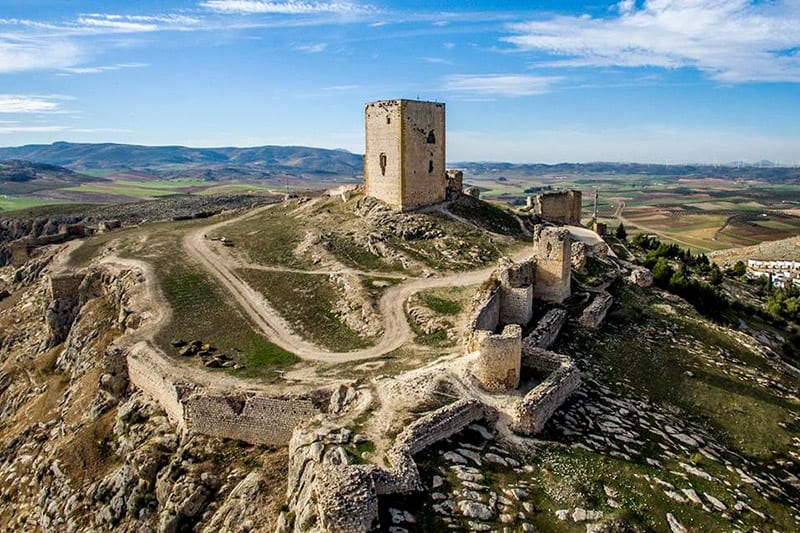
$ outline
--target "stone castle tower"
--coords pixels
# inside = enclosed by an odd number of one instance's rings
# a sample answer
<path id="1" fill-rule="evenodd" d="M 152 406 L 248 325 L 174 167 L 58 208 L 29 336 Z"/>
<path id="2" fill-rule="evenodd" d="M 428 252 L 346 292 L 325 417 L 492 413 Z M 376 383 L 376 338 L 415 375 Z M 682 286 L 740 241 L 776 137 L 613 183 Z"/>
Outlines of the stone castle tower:
<path id="1" fill-rule="evenodd" d="M 366 148 L 364 161 L 365 193 L 405 211 L 444 201 L 446 192 L 445 145 L 445 104 L 439 103 L 399 99 L 369 103 L 366 107 Z"/>
<path id="2" fill-rule="evenodd" d="M 560 303 L 571 295 L 571 238 L 568 229 L 538 225 L 534 229 L 534 254 L 537 259 L 536 280 L 534 291 L 534 297 L 547 301 Z"/>

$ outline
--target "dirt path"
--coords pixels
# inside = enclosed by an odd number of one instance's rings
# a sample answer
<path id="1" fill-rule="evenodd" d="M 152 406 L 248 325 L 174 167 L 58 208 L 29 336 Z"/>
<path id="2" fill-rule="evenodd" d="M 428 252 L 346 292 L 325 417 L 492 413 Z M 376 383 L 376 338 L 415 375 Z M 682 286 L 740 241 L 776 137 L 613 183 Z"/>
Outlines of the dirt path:
<path id="1" fill-rule="evenodd" d="M 487 279 L 495 265 L 476 271 L 429 278 L 412 278 L 387 290 L 379 301 L 379 311 L 383 319 L 384 335 L 375 346 L 352 352 L 331 352 L 323 349 L 297 335 L 279 313 L 267 302 L 265 298 L 237 275 L 234 270 L 238 266 L 235 261 L 212 250 L 209 241 L 204 235 L 227 225 L 245 220 L 258 215 L 272 206 L 265 206 L 235 218 L 193 230 L 184 237 L 183 244 L 186 253 L 219 281 L 258 327 L 272 342 L 304 359 L 325 362 L 339 362 L 354 361 L 379 357 L 413 341 L 414 335 L 406 319 L 404 308 L 405 301 L 413 294 L 421 290 L 440 287 L 453 287 L 477 284 Z M 384 277 L 384 273 L 371 273 L 349 270 L 344 272 Z M 516 255 L 515 261 L 530 256 L 531 250 L 524 250 Z M 324 271 L 299 271 L 295 269 L 282 269 L 287 271 L 309 273 L 331 273 Z M 277 271 L 281 270 L 278 266 L 269 268 Z"/>

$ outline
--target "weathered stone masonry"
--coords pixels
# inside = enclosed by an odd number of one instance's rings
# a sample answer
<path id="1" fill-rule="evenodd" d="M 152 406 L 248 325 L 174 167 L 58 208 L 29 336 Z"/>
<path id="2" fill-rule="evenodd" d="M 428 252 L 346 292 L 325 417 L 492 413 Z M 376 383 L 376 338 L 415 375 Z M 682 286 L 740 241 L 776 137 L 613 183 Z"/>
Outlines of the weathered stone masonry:
<path id="1" fill-rule="evenodd" d="M 541 219 L 565 224 L 576 225 L 580 225 L 581 221 L 582 193 L 578 190 L 566 190 L 541 193 L 536 196 L 536 213 Z"/>
<path id="2" fill-rule="evenodd" d="M 191 431 L 217 437 L 236 439 L 254 444 L 283 445 L 288 443 L 297 424 L 320 413 L 321 409 L 304 396 L 286 396 L 274 397 L 261 393 L 250 392 L 218 393 L 206 390 L 199 386 L 186 383 L 174 376 L 161 357 L 145 343 L 140 343 L 130 351 L 127 357 L 129 380 L 158 402 L 173 422 L 183 431 Z"/>
<path id="3" fill-rule="evenodd" d="M 365 110 L 366 128 L 366 145 L 364 161 L 365 190 L 366 194 L 404 210 L 409 210 L 444 201 L 446 193 L 445 144 L 445 104 L 400 99 L 368 103 Z"/>

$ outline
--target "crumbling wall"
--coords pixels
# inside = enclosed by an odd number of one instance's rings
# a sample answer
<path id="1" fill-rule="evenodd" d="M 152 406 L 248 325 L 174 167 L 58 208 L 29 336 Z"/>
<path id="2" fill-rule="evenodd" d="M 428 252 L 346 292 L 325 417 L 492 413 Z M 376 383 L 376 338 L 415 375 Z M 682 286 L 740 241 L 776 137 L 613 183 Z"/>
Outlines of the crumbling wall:
<path id="1" fill-rule="evenodd" d="M 463 171 L 454 169 L 448 169 L 446 172 L 446 187 L 447 191 L 457 193 L 463 193 Z"/>
<path id="2" fill-rule="evenodd" d="M 474 305 L 468 330 L 470 332 L 477 330 L 495 331 L 500 322 L 501 294 L 499 288 L 494 288 L 490 290 L 480 292 L 477 300 Z"/>
<path id="3" fill-rule="evenodd" d="M 578 368 L 570 357 L 537 348 L 525 348 L 523 352 L 523 365 L 552 373 L 543 382 L 533 389 L 516 405 L 512 417 L 511 429 L 519 434 L 532 435 L 541 431 L 551 416 L 569 397 L 580 386 L 581 380 Z"/>
<path id="4" fill-rule="evenodd" d="M 567 319 L 567 311 L 560 308 L 556 308 L 548 311 L 538 322 L 534 330 L 527 336 L 523 339 L 523 350 L 526 348 L 538 348 L 547 349 L 554 343 Z"/>
<path id="5" fill-rule="evenodd" d="M 570 234 L 567 229 L 541 225 L 537 225 L 534 231 L 534 254 L 537 260 L 535 289 L 534 296 L 546 301 L 560 303 L 571 295 L 571 243 Z"/>
<path id="6" fill-rule="evenodd" d="M 463 430 L 466 426 L 484 417 L 483 406 L 476 400 L 464 399 L 442 407 L 416 420 L 400 433 L 386 455 L 391 467 L 387 470 L 374 465 L 347 465 L 347 455 L 334 442 L 342 442 L 342 433 L 333 433 L 323 436 L 310 425 L 297 428 L 289 442 L 289 466 L 287 500 L 289 511 L 296 517 L 293 524 L 283 523 L 277 527 L 280 532 L 306 532 L 315 521 L 323 531 L 355 533 L 373 531 L 379 529 L 378 500 L 379 495 L 404 494 L 425 490 L 413 456 L 435 443 Z"/>
<path id="7" fill-rule="evenodd" d="M 52 299 L 71 299 L 78 300 L 79 294 L 79 288 L 85 277 L 85 273 L 64 273 L 60 274 L 54 274 L 47 276 L 47 282 L 48 296 Z"/>
<path id="8" fill-rule="evenodd" d="M 580 325 L 586 328 L 595 329 L 601 325 L 605 317 L 613 302 L 612 296 L 605 291 L 596 295 L 591 304 L 585 308 L 579 320 Z"/>
<path id="9" fill-rule="evenodd" d="M 516 389 L 519 385 L 522 348 L 522 329 L 518 324 L 506 325 L 501 334 L 495 334 L 485 331 L 475 331 L 469 347 L 471 352 L 478 352 L 478 356 L 472 367 L 472 374 L 484 389 L 491 392 L 500 392 Z"/>
<path id="10" fill-rule="evenodd" d="M 540 193 L 536 197 L 536 213 L 541 219 L 553 222 L 574 225 L 580 225 L 582 201 L 582 193 L 578 190 L 565 190 Z"/>
<path id="11" fill-rule="evenodd" d="M 168 373 L 159 368 L 163 364 L 159 357 L 147 347 L 141 343 L 129 351 L 126 358 L 129 378 L 131 383 L 157 402 L 166 413 L 171 421 L 182 431 L 186 429 L 182 398 L 185 392 L 186 384 L 178 383 L 168 377 Z"/>
<path id="12" fill-rule="evenodd" d="M 188 384 L 176 376 L 163 358 L 142 341 L 127 353 L 127 365 L 130 382 L 150 396 L 167 412 L 168 416 L 180 429 L 217 437 L 235 439 L 254 444 L 286 445 L 298 423 L 320 413 L 319 409 L 307 398 L 290 396 L 274 397 L 262 393 L 248 392 L 224 394 L 207 391 L 198 386 Z"/>
<path id="13" fill-rule="evenodd" d="M 84 273 L 70 273 L 47 276 L 47 291 L 50 301 L 45 311 L 45 318 L 49 334 L 46 344 L 49 347 L 59 344 L 66 339 L 80 309 L 79 288 L 85 276 Z"/>
<path id="14" fill-rule="evenodd" d="M 536 264 L 532 259 L 521 263 L 510 263 L 502 264 L 497 275 L 501 289 L 500 324 L 517 324 L 524 326 L 530 322 L 533 312 L 534 280 L 535 280 Z"/>
<path id="15" fill-rule="evenodd" d="M 275 398 L 253 393 L 241 394 L 209 394 L 200 392 L 192 395 L 183 401 L 186 428 L 190 431 L 212 436 L 239 440 L 254 444 L 285 445 L 291 437 L 292 432 L 299 422 L 320 412 L 311 401 L 301 398 Z"/>

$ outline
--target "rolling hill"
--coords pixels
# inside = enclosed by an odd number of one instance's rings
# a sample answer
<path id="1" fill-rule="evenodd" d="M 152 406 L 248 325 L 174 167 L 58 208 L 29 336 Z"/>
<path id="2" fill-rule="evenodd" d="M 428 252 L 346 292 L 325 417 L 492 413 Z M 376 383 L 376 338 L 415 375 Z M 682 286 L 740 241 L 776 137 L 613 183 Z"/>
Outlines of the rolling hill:
<path id="1" fill-rule="evenodd" d="M 362 156 L 347 151 L 293 146 L 267 146 L 247 148 L 226 147 L 216 148 L 192 148 L 180 146 L 147 146 L 105 143 L 101 144 L 86 144 L 58 142 L 48 145 L 29 145 L 17 147 L 0 148 L 0 159 L 22 159 L 44 164 L 63 166 L 75 171 L 102 170 L 112 172 L 143 171 L 156 177 L 169 179 L 192 171 L 198 177 L 211 180 L 267 178 L 276 175 L 309 175 L 351 176 L 360 174 L 362 170 Z"/>

